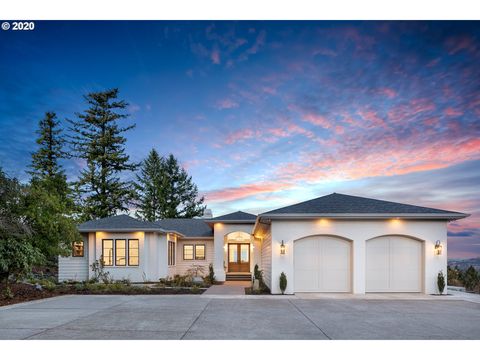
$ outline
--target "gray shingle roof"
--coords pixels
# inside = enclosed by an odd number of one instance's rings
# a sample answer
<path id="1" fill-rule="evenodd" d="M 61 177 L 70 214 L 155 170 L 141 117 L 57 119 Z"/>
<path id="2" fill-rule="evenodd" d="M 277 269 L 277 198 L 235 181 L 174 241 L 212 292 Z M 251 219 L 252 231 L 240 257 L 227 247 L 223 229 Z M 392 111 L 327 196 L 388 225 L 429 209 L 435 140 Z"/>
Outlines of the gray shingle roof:
<path id="1" fill-rule="evenodd" d="M 238 212 L 235 212 L 205 220 L 205 221 L 210 222 L 222 221 L 226 222 L 231 221 L 235 222 L 239 222 L 254 223 L 257 217 L 257 216 L 252 214 L 240 211 L 236 211 Z"/>
<path id="2" fill-rule="evenodd" d="M 156 222 L 159 226 L 165 229 L 179 232 L 180 233 L 187 237 L 213 237 L 213 230 L 205 221 L 205 219 L 163 219 Z"/>
<path id="3" fill-rule="evenodd" d="M 397 214 L 436 215 L 440 216 L 449 214 L 464 217 L 469 215 L 462 213 L 411 205 L 362 197 L 334 193 L 328 195 L 292 205 L 266 212 L 259 215 L 262 216 L 288 214 L 373 214 Z"/>
<path id="4" fill-rule="evenodd" d="M 154 230 L 163 231 L 160 225 L 156 224 L 156 223 L 138 220 L 130 216 L 126 215 L 119 215 L 100 219 L 88 221 L 83 223 L 78 226 L 79 231 L 91 231 L 126 230 Z"/>

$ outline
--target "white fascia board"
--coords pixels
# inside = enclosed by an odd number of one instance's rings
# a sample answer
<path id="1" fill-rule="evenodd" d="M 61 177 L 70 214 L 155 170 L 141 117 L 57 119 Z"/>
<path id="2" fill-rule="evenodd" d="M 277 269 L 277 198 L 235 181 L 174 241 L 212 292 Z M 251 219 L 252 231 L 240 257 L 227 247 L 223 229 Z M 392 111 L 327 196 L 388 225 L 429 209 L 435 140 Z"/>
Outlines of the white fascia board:
<path id="1" fill-rule="evenodd" d="M 135 229 L 129 228 L 111 229 L 105 228 L 101 229 L 81 229 L 77 230 L 81 233 L 98 232 L 109 232 L 113 233 L 122 232 L 154 232 L 161 233 L 174 232 L 172 231 L 168 231 L 163 229 L 155 228 L 151 229 L 145 228 Z"/>
<path id="2" fill-rule="evenodd" d="M 416 214 L 408 213 L 393 213 L 389 214 L 381 213 L 312 213 L 303 214 L 286 213 L 284 214 L 260 214 L 258 218 L 273 219 L 282 219 L 284 220 L 293 219 L 332 218 L 341 219 L 391 219 L 395 218 L 404 219 L 427 219 L 450 220 L 455 220 L 468 217 L 471 214 L 455 213 L 431 214 L 420 213 Z"/>
<path id="3" fill-rule="evenodd" d="M 200 240 L 214 240 L 214 237 L 212 236 L 207 237 L 191 236 L 182 236 L 182 239 L 191 240 L 199 239 Z"/>

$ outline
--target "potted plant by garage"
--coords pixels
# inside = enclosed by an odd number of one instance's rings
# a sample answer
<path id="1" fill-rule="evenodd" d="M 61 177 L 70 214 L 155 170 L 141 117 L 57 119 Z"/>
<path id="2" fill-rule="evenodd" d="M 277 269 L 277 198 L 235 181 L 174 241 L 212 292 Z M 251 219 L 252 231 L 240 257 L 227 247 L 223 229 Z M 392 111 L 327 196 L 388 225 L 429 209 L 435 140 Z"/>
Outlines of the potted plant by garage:
<path id="1" fill-rule="evenodd" d="M 262 272 L 263 271 L 259 270 L 259 267 L 257 263 L 254 268 L 254 275 L 253 286 L 253 290 L 259 290 L 260 288 L 260 282 L 262 279 Z"/>
<path id="2" fill-rule="evenodd" d="M 437 279 L 437 283 L 439 294 L 442 295 L 445 287 L 445 277 L 442 270 L 438 274 Z"/>
<path id="3" fill-rule="evenodd" d="M 279 284 L 282 295 L 283 295 L 286 289 L 287 285 L 287 278 L 284 272 L 282 272 L 279 279 L 280 283 Z"/>

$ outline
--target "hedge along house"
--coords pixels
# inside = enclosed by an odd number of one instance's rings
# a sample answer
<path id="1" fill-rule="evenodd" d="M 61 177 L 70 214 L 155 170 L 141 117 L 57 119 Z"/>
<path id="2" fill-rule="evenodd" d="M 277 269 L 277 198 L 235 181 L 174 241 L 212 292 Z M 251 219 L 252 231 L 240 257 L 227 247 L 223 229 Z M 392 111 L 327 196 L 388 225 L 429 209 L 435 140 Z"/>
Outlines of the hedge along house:
<path id="1" fill-rule="evenodd" d="M 464 218 L 469 214 L 333 193 L 322 197 L 263 213 L 256 216 L 241 211 L 210 219 L 167 219 L 152 223 L 140 221 L 124 215 L 84 223 L 79 226 L 84 242 L 74 246 L 74 256 L 59 259 L 59 280 L 85 280 L 92 275 L 89 265 L 102 257 L 109 272 L 116 279 L 128 278 L 133 281 L 157 280 L 163 277 L 183 274 L 193 265 L 213 266 L 218 281 L 250 278 L 256 263 L 263 270 L 265 283 L 275 295 L 280 293 L 278 278 L 283 271 L 288 279 L 286 293 L 307 292 L 340 292 L 362 294 L 369 292 L 415 292 L 428 294 L 437 292 L 436 279 L 441 270 L 446 276 L 447 262 L 447 222 Z"/>

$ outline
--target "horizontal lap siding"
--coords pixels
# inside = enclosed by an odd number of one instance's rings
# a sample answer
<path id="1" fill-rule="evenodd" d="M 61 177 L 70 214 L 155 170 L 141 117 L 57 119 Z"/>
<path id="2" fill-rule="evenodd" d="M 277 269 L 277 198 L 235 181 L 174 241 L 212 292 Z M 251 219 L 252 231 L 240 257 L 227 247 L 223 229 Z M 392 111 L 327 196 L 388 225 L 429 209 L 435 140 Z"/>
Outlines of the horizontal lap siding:
<path id="1" fill-rule="evenodd" d="M 267 286 L 271 289 L 271 278 L 272 256 L 272 246 L 271 233 L 269 232 L 262 241 L 261 252 L 261 268 L 263 271 L 264 281 Z"/>
<path id="2" fill-rule="evenodd" d="M 61 281 L 72 280 L 79 281 L 83 281 L 88 279 L 88 264 L 87 257 L 80 258 L 78 257 L 59 257 L 58 264 L 58 280 Z"/>
<path id="3" fill-rule="evenodd" d="M 205 276 L 208 274 L 208 270 L 209 264 L 214 262 L 214 244 L 213 239 L 205 240 L 199 239 L 187 240 L 181 239 L 177 240 L 175 273 L 179 275 L 184 275 L 187 271 L 192 265 L 202 265 L 204 268 L 204 272 L 201 276 Z M 190 245 L 205 245 L 205 260 L 183 260 L 183 244 Z"/>
<path id="4" fill-rule="evenodd" d="M 88 280 L 89 265 L 88 262 L 88 239 L 87 234 L 81 234 L 84 242 L 84 257 L 58 257 L 58 281 L 65 281 L 69 280 L 78 281 L 83 281 Z"/>

